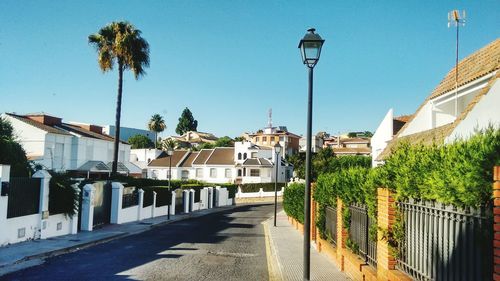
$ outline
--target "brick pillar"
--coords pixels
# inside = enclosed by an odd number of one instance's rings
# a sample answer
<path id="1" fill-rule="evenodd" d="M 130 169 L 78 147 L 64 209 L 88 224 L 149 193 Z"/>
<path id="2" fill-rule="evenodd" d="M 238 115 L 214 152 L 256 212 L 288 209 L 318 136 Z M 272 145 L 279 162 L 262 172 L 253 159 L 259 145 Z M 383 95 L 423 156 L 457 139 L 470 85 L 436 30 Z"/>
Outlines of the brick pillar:
<path id="1" fill-rule="evenodd" d="M 317 239 L 316 238 L 316 214 L 317 208 L 316 203 L 314 200 L 313 196 L 316 185 L 317 184 L 313 183 L 311 185 L 311 208 L 310 227 L 310 237 L 311 241 L 315 241 L 315 243 Z"/>
<path id="2" fill-rule="evenodd" d="M 344 271 L 344 258 L 343 251 L 346 246 L 346 242 L 348 235 L 347 231 L 343 226 L 343 217 L 342 213 L 344 207 L 341 199 L 337 197 L 337 248 L 336 246 L 337 254 L 337 259 L 339 262 L 341 271 Z"/>
<path id="3" fill-rule="evenodd" d="M 395 217 L 396 207 L 393 193 L 389 189 L 385 188 L 378 188 L 378 228 L 381 229 L 387 230 L 391 229 L 395 222 Z M 378 230 L 377 249 L 377 275 L 379 279 L 383 280 L 387 280 L 389 270 L 394 270 L 396 263 L 396 259 L 391 255 L 387 241 L 382 239 L 382 232 Z"/>
<path id="4" fill-rule="evenodd" d="M 493 186 L 494 208 L 494 238 L 493 242 L 494 258 L 494 265 L 493 280 L 500 281 L 500 166 L 496 166 L 493 171 L 494 176 L 493 180 L 494 180 Z"/>

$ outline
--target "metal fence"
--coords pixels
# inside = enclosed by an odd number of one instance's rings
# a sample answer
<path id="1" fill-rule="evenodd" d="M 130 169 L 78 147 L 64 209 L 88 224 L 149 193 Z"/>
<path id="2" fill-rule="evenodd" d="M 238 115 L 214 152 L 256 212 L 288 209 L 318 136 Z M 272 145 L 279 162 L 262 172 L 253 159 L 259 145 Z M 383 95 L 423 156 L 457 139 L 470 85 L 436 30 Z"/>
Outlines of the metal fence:
<path id="1" fill-rule="evenodd" d="M 493 221 L 491 208 L 465 209 L 460 209 L 453 206 L 438 203 L 409 200 L 397 203 L 403 219 L 405 236 L 400 249 L 400 256 L 397 264 L 398 268 L 417 280 L 491 280 L 492 276 L 493 259 L 492 246 L 492 225 Z"/>
<path id="2" fill-rule="evenodd" d="M 326 234 L 329 240 L 336 246 L 337 244 L 337 211 L 336 207 L 327 206 L 325 209 L 325 226 Z"/>
<path id="3" fill-rule="evenodd" d="M 135 189 L 135 187 L 131 187 L 133 188 L 126 188 L 124 189 L 124 193 L 122 199 L 122 209 L 125 208 L 138 205 L 138 193 Z"/>
<path id="4" fill-rule="evenodd" d="M 370 228 L 374 223 L 368 215 L 367 209 L 366 205 L 355 203 L 349 206 L 351 217 L 350 225 L 349 230 L 349 237 L 351 241 L 355 243 L 358 247 L 358 254 L 365 262 L 374 267 L 378 266 L 377 265 L 377 246 L 375 241 L 369 237 L 369 232 Z"/>
<path id="5" fill-rule="evenodd" d="M 30 178 L 24 177 L 20 178 L 16 177 L 10 177 L 10 190 L 8 196 L 7 218 L 11 218 L 35 214 L 39 212 L 40 197 L 41 179 L 39 178 Z"/>

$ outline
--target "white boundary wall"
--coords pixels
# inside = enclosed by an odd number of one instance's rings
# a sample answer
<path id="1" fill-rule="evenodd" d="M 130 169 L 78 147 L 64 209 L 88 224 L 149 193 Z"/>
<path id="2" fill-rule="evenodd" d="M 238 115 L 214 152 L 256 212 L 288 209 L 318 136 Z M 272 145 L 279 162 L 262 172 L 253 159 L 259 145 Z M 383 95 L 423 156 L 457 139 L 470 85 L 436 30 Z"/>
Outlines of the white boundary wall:
<path id="1" fill-rule="evenodd" d="M 44 239 L 61 235 L 74 234 L 77 232 L 78 213 L 72 217 L 68 217 L 63 214 L 50 215 L 48 210 L 49 202 L 49 184 L 51 177 L 47 171 L 38 171 L 32 177 L 41 179 L 39 210 L 40 211 L 36 214 L 12 218 L 7 218 L 8 202 L 8 196 L 0 196 L 0 246 L 21 242 L 29 240 Z M 0 165 L 0 182 L 10 182 L 10 165 Z"/>
<path id="2" fill-rule="evenodd" d="M 238 192 L 237 192 L 235 197 L 238 198 L 258 198 L 269 197 L 273 197 L 275 196 L 275 192 L 273 191 L 268 192 L 264 192 L 262 188 L 259 189 L 259 192 L 250 192 L 244 193 L 242 192 L 240 187 L 238 187 Z M 284 191 L 284 187 L 282 187 L 281 190 L 278 190 L 277 195 L 278 196 L 282 196 Z"/>

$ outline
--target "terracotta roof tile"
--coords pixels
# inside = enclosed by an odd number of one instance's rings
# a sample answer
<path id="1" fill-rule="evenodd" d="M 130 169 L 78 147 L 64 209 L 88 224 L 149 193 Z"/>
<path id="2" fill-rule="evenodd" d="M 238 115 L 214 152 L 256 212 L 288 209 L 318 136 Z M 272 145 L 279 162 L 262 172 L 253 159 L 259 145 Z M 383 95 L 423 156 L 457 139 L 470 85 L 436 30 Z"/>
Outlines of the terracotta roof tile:
<path id="1" fill-rule="evenodd" d="M 206 164 L 217 165 L 234 165 L 234 148 L 232 147 L 224 148 L 226 147 L 217 147 L 219 148 L 215 148 L 213 152 L 208 159 L 207 158 Z"/>
<path id="2" fill-rule="evenodd" d="M 213 151 L 213 149 L 201 149 L 203 150 L 199 151 L 198 155 L 192 163 L 192 165 L 201 165 L 205 164 L 206 161 L 210 155 Z"/>
<path id="3" fill-rule="evenodd" d="M 23 122 L 27 124 L 47 132 L 49 133 L 65 135 L 71 135 L 71 134 L 63 130 L 53 126 L 49 126 L 44 124 L 25 117 L 23 116 L 10 113 L 6 113 L 6 115 L 7 115 Z"/>
<path id="4" fill-rule="evenodd" d="M 180 167 L 192 167 L 192 164 L 194 160 L 198 155 L 198 152 L 191 152 L 188 157 L 187 156 L 183 162 L 178 166 Z"/>
<path id="5" fill-rule="evenodd" d="M 367 147 L 360 147 L 356 148 L 346 147 L 335 148 L 336 147 L 332 148 L 334 153 L 337 154 L 358 154 L 356 155 L 363 154 L 371 154 L 371 148 Z"/>
<path id="6" fill-rule="evenodd" d="M 149 166 L 169 167 L 170 165 L 170 161 L 169 156 L 165 153 L 167 152 L 162 152 L 158 158 L 151 161 L 148 165 Z M 175 150 L 172 156 L 171 163 L 171 167 L 176 167 L 184 158 L 188 152 L 187 150 Z"/>
<path id="7" fill-rule="evenodd" d="M 500 39 L 496 39 L 496 40 L 477 51 L 459 62 L 458 67 L 458 85 L 460 86 L 468 83 L 492 72 L 500 68 Z M 430 97 L 432 99 L 442 95 L 454 89 L 455 89 L 455 67 L 453 67 L 434 90 Z"/>

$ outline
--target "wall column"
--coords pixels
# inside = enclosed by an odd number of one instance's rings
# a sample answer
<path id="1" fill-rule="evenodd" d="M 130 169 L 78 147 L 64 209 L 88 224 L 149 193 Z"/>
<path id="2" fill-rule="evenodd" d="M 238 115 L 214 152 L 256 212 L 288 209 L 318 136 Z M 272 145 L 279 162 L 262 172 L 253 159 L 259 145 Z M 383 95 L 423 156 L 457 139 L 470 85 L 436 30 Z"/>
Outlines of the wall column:
<path id="1" fill-rule="evenodd" d="M 119 224 L 121 223 L 121 219 L 120 215 L 122 207 L 123 193 L 124 186 L 120 183 L 116 182 L 112 182 L 112 194 L 111 213 L 111 217 L 110 222 L 113 224 Z"/>
<path id="2" fill-rule="evenodd" d="M 94 198 L 95 188 L 92 184 L 86 184 L 83 189 L 82 202 L 81 226 L 81 230 L 86 231 L 92 231 L 93 229 L 93 217 L 94 209 L 93 202 Z"/>
<path id="3" fill-rule="evenodd" d="M 494 209 L 494 231 L 493 248 L 494 258 L 493 256 L 494 261 L 493 263 L 494 267 L 493 272 L 493 280 L 500 280 L 500 166 L 495 166 L 493 172 L 494 176 L 493 181 L 494 179 L 493 187 Z"/>
<path id="4" fill-rule="evenodd" d="M 378 203 L 378 228 L 384 230 L 391 230 L 396 220 L 396 206 L 393 193 L 388 188 L 378 188 L 377 195 Z M 384 280 L 388 279 L 389 270 L 394 270 L 396 265 L 396 258 L 391 254 L 389 246 L 385 239 L 384 241 L 382 232 L 379 229 L 377 237 L 377 276 Z"/>
<path id="5" fill-rule="evenodd" d="M 336 247 L 337 253 L 337 259 L 339 262 L 341 272 L 342 271 L 344 271 L 344 257 L 343 252 L 346 246 L 346 242 L 348 235 L 347 231 L 344 227 L 343 220 L 343 211 L 344 205 L 341 199 L 337 197 L 337 249 Z"/>
<path id="6" fill-rule="evenodd" d="M 138 215 L 137 220 L 140 221 L 142 220 L 142 214 L 144 199 L 144 190 L 140 189 L 138 191 Z"/>
<path id="7" fill-rule="evenodd" d="M 5 233 L 5 229 L 7 228 L 7 223 L 8 201 L 8 194 L 6 193 L 7 194 L 0 195 L 0 226 L 2 230 L 0 233 L 0 238 L 2 238 L 2 233 Z M 7 186 L 9 185 L 10 179 L 10 165 L 0 165 L 0 190 L 2 187 L 2 185 L 4 185 L 6 189 L 5 190 L 7 193 Z M 3 240 L 0 240 L 0 244 L 2 244 Z"/>
<path id="8" fill-rule="evenodd" d="M 31 177 L 36 178 L 40 178 L 41 180 L 39 204 L 39 214 L 41 215 L 40 220 L 40 239 L 44 239 L 48 237 L 46 232 L 47 226 L 47 221 L 49 217 L 49 188 L 50 180 L 52 176 L 45 170 L 39 170 Z"/>

